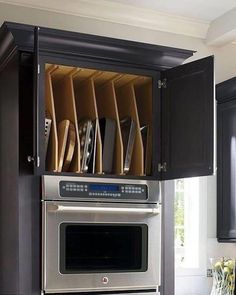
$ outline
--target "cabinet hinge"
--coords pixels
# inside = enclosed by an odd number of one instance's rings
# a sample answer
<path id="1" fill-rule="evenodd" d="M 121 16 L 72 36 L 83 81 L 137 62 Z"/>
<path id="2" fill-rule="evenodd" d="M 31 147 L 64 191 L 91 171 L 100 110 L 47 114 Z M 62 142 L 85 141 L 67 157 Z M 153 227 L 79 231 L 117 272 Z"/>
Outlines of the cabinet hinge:
<path id="1" fill-rule="evenodd" d="M 33 162 L 36 167 L 39 167 L 40 165 L 40 157 L 36 157 L 28 156 L 27 158 L 28 162 Z"/>
<path id="2" fill-rule="evenodd" d="M 167 88 L 167 79 L 165 78 L 162 80 L 158 80 L 158 87 L 159 89 L 163 88 Z"/>
<path id="3" fill-rule="evenodd" d="M 166 162 L 162 163 L 164 164 L 158 163 L 158 172 L 167 172 L 167 163 Z"/>

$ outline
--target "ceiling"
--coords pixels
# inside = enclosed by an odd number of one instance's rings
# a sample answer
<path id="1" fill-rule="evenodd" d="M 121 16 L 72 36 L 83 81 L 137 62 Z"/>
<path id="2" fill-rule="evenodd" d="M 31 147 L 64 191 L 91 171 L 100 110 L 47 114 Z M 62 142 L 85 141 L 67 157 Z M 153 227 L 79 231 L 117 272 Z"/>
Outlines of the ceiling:
<path id="1" fill-rule="evenodd" d="M 66 14 L 95 19 L 124 25 L 128 25 L 153 30 L 189 36 L 204 39 L 207 44 L 213 46 L 222 46 L 228 43 L 236 40 L 236 0 L 98 0 L 32 0 L 0 0 L 0 3 L 5 3 L 17 5 Z"/>
<path id="2" fill-rule="evenodd" d="M 215 19 L 236 6 L 236 1 L 234 0 L 175 0 L 109 0 L 107 1 L 121 3 L 155 10 L 161 12 L 192 18 L 199 19 L 207 21 L 211 21 Z"/>

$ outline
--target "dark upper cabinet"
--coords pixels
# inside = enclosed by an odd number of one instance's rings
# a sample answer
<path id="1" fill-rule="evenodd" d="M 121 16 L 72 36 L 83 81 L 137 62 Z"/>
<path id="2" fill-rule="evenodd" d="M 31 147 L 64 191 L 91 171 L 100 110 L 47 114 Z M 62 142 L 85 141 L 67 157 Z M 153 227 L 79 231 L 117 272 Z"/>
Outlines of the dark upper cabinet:
<path id="1" fill-rule="evenodd" d="M 36 73 L 31 96 L 27 94 L 29 98 L 35 100 L 32 107 L 33 119 L 24 119 L 32 131 L 27 133 L 32 135 L 32 139 L 28 138 L 32 143 L 28 150 L 29 155 L 33 160 L 35 174 L 55 173 L 87 175 L 82 168 L 79 128 L 78 122 L 85 118 L 89 118 L 93 120 L 97 118 L 108 117 L 116 121 L 117 130 L 116 135 L 112 170 L 104 175 L 103 143 L 100 129 L 98 124 L 96 147 L 96 161 L 93 174 L 100 176 L 156 179 L 160 180 L 213 174 L 213 109 L 214 101 L 213 56 L 187 64 L 180 65 L 186 59 L 191 56 L 194 52 L 184 50 L 102 37 L 42 28 L 38 31 L 32 26 L 9 23 L 5 23 L 2 27 L 1 32 L 3 42 L 0 49 L 2 66 L 16 49 L 21 53 L 20 64 L 31 63 L 32 67 L 31 71 Z M 134 144 L 129 173 L 124 173 L 124 159 L 125 149 L 120 122 L 124 117 L 131 117 L 135 122 L 136 127 Z M 68 170 L 64 171 L 59 164 L 60 159 L 63 155 L 61 147 L 62 138 L 67 132 L 64 125 L 59 125 L 65 118 L 74 124 L 75 142 L 74 154 Z M 45 114 L 49 115 L 52 121 L 50 137 L 47 152 L 45 152 Z M 148 126 L 146 135 L 142 133 L 140 127 Z M 26 81 L 21 85 L 27 85 Z"/>
<path id="2" fill-rule="evenodd" d="M 162 152 L 163 154 L 162 161 L 166 166 L 166 170 L 163 174 L 163 179 L 181 178 L 191 176 L 209 175 L 213 173 L 213 125 L 214 81 L 213 66 L 214 62 L 213 57 L 209 57 L 193 62 L 165 71 L 162 76 L 165 80 L 166 86 L 163 90 L 162 95 Z"/>
<path id="3" fill-rule="evenodd" d="M 236 84 L 236 77 L 227 81 L 217 85 L 217 103 L 218 101 L 217 110 L 217 237 L 219 241 L 226 242 L 236 242 L 236 90 L 235 86 Z"/>

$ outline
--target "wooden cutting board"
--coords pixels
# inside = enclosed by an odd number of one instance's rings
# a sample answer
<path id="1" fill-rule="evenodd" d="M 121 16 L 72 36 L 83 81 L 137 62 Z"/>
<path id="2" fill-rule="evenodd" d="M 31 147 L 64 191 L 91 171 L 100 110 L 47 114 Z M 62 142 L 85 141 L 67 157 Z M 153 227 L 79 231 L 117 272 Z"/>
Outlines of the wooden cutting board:
<path id="1" fill-rule="evenodd" d="M 72 161 L 75 149 L 76 139 L 76 131 L 75 126 L 74 124 L 70 122 L 68 133 L 67 141 L 66 146 L 64 159 L 64 163 L 63 166 L 62 171 L 65 172 L 69 171 L 70 166 Z"/>
<path id="2" fill-rule="evenodd" d="M 70 122 L 69 120 L 62 120 L 58 125 L 58 171 L 56 172 L 61 172 L 62 170 L 64 159 L 66 146 L 68 135 L 69 128 Z"/>

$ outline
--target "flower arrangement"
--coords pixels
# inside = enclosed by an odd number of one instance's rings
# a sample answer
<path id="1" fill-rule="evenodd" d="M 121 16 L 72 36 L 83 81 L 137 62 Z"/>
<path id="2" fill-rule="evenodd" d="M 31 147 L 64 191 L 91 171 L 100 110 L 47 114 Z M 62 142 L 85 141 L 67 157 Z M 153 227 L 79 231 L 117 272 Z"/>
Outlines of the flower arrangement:
<path id="1" fill-rule="evenodd" d="M 215 259 L 211 259 L 212 268 L 213 280 L 213 286 L 211 291 L 211 295 L 234 295 L 235 285 L 235 259 L 232 259 L 222 258 L 217 260 Z"/>

